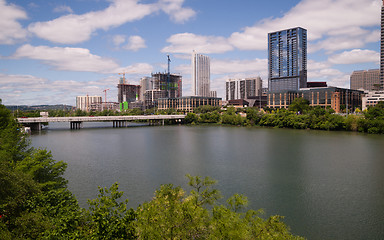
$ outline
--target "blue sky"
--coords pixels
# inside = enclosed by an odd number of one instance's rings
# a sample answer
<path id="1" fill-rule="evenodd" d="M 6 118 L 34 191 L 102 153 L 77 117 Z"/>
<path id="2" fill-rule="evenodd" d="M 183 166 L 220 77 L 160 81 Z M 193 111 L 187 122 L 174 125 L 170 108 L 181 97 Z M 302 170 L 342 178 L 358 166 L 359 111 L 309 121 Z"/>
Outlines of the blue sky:
<path id="1" fill-rule="evenodd" d="M 267 1 L 245 0 L 236 1 L 216 0 L 76 0 L 67 1 L 50 0 L 0 0 L 0 97 L 5 105 L 65 104 L 74 105 L 76 96 L 89 94 L 104 96 L 103 90 L 108 88 L 107 101 L 117 101 L 117 85 L 120 72 L 128 72 L 127 77 L 129 83 L 138 84 L 141 77 L 150 76 L 152 72 L 164 72 L 167 68 L 167 53 L 171 58 L 171 72 L 183 75 L 183 96 L 191 95 L 190 68 L 192 51 L 207 55 L 211 58 L 211 90 L 216 90 L 219 97 L 225 98 L 225 81 L 230 78 L 239 78 L 261 76 L 267 87 L 267 33 L 299 26 L 308 29 L 308 81 L 327 81 L 329 86 L 349 87 L 349 75 L 355 70 L 379 68 L 380 10 L 382 2 L 378 0 L 273 0 Z"/>

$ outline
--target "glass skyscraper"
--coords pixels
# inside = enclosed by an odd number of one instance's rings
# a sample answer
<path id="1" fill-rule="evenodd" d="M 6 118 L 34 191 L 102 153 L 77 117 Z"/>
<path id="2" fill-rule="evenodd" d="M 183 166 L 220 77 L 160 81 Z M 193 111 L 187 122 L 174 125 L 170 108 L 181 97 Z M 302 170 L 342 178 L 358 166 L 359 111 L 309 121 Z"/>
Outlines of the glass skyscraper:
<path id="1" fill-rule="evenodd" d="M 285 90 L 297 90 L 307 87 L 307 30 L 299 27 L 267 34 L 268 36 L 268 47 L 269 75 L 268 79 L 269 87 L 269 91 L 273 92 Z"/>
<path id="2" fill-rule="evenodd" d="M 203 56 L 205 55 L 198 54 L 194 51 L 192 55 L 192 94 L 195 96 L 209 97 L 210 95 L 210 58 L 207 56 Z"/>

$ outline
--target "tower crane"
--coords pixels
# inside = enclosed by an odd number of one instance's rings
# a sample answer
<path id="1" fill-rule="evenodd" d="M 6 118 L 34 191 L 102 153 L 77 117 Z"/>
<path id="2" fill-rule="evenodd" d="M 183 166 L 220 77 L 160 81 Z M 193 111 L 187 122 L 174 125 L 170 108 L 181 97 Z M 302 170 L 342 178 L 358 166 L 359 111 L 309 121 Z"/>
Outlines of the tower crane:
<path id="1" fill-rule="evenodd" d="M 107 91 L 110 90 L 109 87 L 108 89 L 104 89 L 103 91 L 105 94 L 105 103 L 107 103 Z"/>
<path id="2" fill-rule="evenodd" d="M 125 71 L 121 73 L 118 73 L 119 75 L 123 75 L 123 84 L 126 84 L 126 80 L 125 75 L 128 73 L 132 73 L 136 71 Z"/>

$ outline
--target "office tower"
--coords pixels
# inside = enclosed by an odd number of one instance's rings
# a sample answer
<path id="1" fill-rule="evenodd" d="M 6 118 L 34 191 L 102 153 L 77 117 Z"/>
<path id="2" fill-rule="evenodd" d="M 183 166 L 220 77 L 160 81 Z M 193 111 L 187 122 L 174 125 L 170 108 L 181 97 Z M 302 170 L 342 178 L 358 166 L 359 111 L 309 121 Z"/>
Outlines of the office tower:
<path id="1" fill-rule="evenodd" d="M 192 94 L 195 96 L 209 97 L 210 95 L 210 58 L 207 56 L 203 56 L 205 55 L 198 54 L 194 51 L 192 55 Z"/>
<path id="2" fill-rule="evenodd" d="M 299 27 L 267 34 L 268 36 L 268 51 L 269 55 L 268 57 L 269 65 L 268 63 L 269 76 L 268 81 L 269 87 L 269 91 L 298 90 L 301 88 L 306 88 L 307 78 L 307 30 Z"/>
<path id="3" fill-rule="evenodd" d="M 227 101 L 231 100 L 242 99 L 247 99 L 250 97 L 260 96 L 262 93 L 262 80 L 259 76 L 255 78 L 237 79 L 230 79 L 226 81 L 226 99 Z"/>
<path id="4" fill-rule="evenodd" d="M 84 111 L 90 111 L 91 107 L 92 104 L 101 103 L 102 103 L 102 97 L 100 96 L 90 96 L 86 95 L 88 96 L 77 96 L 76 99 L 76 108 L 81 110 Z"/>
<path id="5" fill-rule="evenodd" d="M 350 89 L 359 90 L 375 91 L 380 90 L 380 70 L 378 69 L 373 69 L 371 70 L 367 70 L 355 71 L 351 74 L 350 79 Z"/>
<path id="6" fill-rule="evenodd" d="M 381 29 L 380 54 L 380 88 L 383 89 L 384 89 L 384 0 L 383 1 L 383 3 L 381 7 Z"/>

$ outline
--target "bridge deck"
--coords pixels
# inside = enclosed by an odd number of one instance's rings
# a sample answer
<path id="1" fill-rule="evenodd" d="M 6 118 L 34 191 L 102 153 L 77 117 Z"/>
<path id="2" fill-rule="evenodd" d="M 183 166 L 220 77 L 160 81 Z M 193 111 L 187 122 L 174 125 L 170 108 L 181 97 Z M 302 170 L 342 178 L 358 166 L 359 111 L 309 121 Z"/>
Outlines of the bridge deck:
<path id="1" fill-rule="evenodd" d="M 57 122 L 97 122 L 120 121 L 125 121 L 148 120 L 163 120 L 180 119 L 184 119 L 186 115 L 139 115 L 135 116 L 96 116 L 90 117 L 92 116 L 80 117 L 44 117 L 22 118 L 17 118 L 18 122 L 21 123 L 34 123 Z"/>

